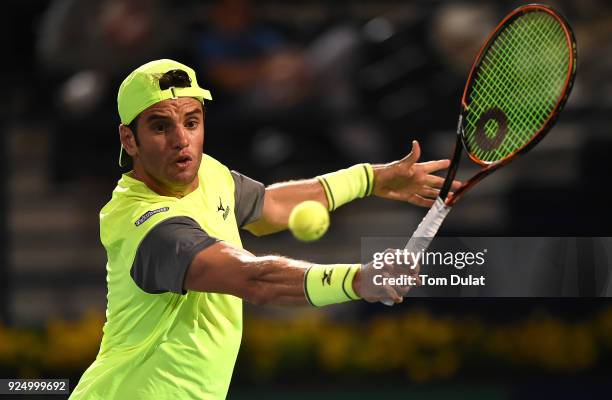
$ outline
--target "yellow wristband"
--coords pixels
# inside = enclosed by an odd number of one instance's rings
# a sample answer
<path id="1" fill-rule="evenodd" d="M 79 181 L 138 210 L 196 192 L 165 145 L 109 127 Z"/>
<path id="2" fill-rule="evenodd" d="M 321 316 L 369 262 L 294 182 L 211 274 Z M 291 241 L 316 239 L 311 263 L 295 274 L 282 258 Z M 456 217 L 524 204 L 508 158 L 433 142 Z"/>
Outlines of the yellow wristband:
<path id="1" fill-rule="evenodd" d="M 326 174 L 316 177 L 324 188 L 328 203 L 328 210 L 332 211 L 345 204 L 357 198 L 368 196 L 372 193 L 374 176 L 373 170 L 370 164 L 365 163 L 355 165 L 349 168 Z"/>
<path id="2" fill-rule="evenodd" d="M 361 264 L 336 264 L 334 265 L 316 265 L 312 266 L 306 271 L 304 279 L 304 290 L 306 298 L 310 304 L 317 307 L 332 304 L 340 303 L 360 299 L 353 289 L 353 281 L 357 271 L 361 268 Z"/>

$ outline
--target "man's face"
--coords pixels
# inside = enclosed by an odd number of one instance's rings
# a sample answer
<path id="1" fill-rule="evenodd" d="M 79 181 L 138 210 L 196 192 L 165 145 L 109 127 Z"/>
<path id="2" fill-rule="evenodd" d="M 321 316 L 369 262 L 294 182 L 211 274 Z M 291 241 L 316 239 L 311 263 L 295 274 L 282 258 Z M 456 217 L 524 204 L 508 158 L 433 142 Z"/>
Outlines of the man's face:
<path id="1" fill-rule="evenodd" d="M 202 105 L 198 100 L 193 98 L 184 97 L 182 98 L 165 100 L 146 109 L 138 116 L 137 129 L 138 145 L 126 149 L 133 159 L 135 173 L 155 190 L 159 192 L 181 192 L 197 183 L 196 179 L 202 156 L 204 136 L 204 118 Z"/>

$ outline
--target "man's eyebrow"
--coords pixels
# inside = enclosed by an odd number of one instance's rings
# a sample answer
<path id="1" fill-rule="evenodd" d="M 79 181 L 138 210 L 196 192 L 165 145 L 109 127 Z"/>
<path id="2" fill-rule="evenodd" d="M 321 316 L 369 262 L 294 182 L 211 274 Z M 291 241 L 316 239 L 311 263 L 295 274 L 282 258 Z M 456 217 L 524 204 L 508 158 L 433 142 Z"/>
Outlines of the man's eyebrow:
<path id="1" fill-rule="evenodd" d="M 198 107 L 198 108 L 195 109 L 186 113 L 186 114 L 184 115 L 189 116 L 196 114 L 203 114 L 202 109 Z"/>
<path id="2" fill-rule="evenodd" d="M 145 117 L 145 122 L 148 122 L 160 120 L 172 120 L 172 117 L 168 115 L 161 113 L 157 112 L 153 112 Z M 191 111 L 188 112 L 184 115 L 189 116 L 199 114 L 203 115 L 202 109 L 200 108 L 196 108 Z"/>
<path id="3" fill-rule="evenodd" d="M 149 114 L 145 119 L 146 122 L 156 121 L 157 120 L 169 120 L 172 118 L 167 115 L 158 113 L 151 113 L 153 114 Z"/>

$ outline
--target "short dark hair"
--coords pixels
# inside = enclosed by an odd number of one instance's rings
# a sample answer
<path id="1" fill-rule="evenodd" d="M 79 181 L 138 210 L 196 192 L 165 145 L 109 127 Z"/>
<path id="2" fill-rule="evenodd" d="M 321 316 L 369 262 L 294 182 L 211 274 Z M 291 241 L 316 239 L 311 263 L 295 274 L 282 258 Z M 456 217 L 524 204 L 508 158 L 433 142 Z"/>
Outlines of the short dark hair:
<path id="1" fill-rule="evenodd" d="M 162 75 L 159 79 L 159 85 L 161 90 L 165 90 L 171 87 L 191 87 L 191 79 L 185 71 L 179 69 L 175 69 L 167 72 Z"/>

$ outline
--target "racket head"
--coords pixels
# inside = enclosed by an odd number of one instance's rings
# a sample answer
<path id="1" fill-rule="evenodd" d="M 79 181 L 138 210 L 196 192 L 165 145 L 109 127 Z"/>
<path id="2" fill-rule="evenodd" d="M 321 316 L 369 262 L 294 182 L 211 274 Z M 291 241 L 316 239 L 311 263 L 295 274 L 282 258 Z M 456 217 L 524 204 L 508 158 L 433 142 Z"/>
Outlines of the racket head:
<path id="1" fill-rule="evenodd" d="M 478 164 L 493 169 L 506 163 L 516 156 L 530 150 L 546 135 L 556 121 L 559 112 L 563 109 L 572 88 L 576 70 L 576 46 L 573 31 L 563 16 L 548 6 L 536 4 L 529 4 L 516 9 L 506 16 L 492 32 L 477 56 L 467 81 L 461 103 L 461 113 L 459 131 L 463 146 L 471 159 Z"/>

